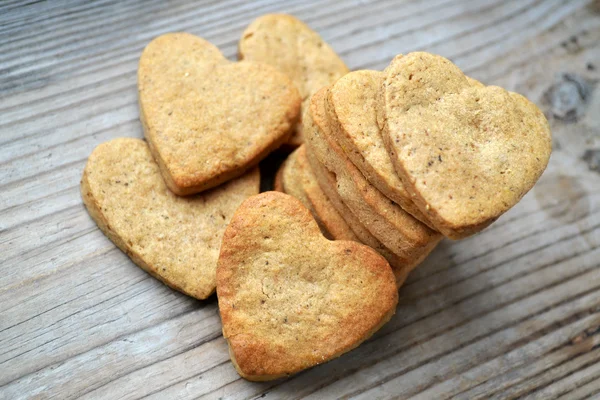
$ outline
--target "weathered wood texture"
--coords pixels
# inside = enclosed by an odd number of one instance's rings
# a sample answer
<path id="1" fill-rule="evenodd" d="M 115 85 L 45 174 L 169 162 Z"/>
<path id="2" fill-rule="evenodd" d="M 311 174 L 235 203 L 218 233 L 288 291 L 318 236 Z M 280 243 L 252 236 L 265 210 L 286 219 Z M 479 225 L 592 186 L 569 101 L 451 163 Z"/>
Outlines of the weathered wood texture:
<path id="1" fill-rule="evenodd" d="M 597 397 L 600 390 L 600 93 L 600 2 L 583 0 L 435 0 L 215 1 L 0 1 L 0 399 L 41 398 L 245 398 L 259 396 L 269 399 L 306 397 L 409 398 L 581 398 Z M 548 169 L 536 187 L 518 205 L 482 234 L 462 242 L 443 242 L 400 291 L 401 302 L 396 316 L 374 338 L 346 356 L 282 382 L 250 383 L 240 379 L 231 364 L 221 335 L 216 299 L 201 303 L 172 291 L 137 268 L 103 236 L 86 213 L 79 196 L 79 179 L 87 156 L 97 144 L 117 136 L 141 136 L 135 87 L 137 60 L 144 45 L 156 35 L 170 31 L 188 31 L 214 42 L 230 59 L 235 57 L 237 39 L 246 25 L 257 15 L 278 10 L 295 14 L 320 32 L 353 68 L 383 68 L 396 53 L 423 49 L 447 56 L 475 78 L 526 94 L 546 111 L 553 127 L 556 147 Z"/>

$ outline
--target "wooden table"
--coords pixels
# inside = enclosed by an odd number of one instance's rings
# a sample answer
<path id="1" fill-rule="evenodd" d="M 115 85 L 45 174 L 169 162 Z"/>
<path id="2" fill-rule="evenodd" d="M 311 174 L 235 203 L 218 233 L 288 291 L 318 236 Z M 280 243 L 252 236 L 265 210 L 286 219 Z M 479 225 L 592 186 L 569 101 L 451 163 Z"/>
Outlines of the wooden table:
<path id="1" fill-rule="evenodd" d="M 581 0 L 432 0 L 218 1 L 15 1 L 0 2 L 0 399 L 43 398 L 240 398 L 355 397 L 365 399 L 412 396 L 423 399 L 462 398 L 589 398 L 600 394 L 600 88 L 600 2 Z M 139 269 L 99 231 L 84 209 L 79 194 L 79 181 L 86 158 L 97 144 L 121 136 L 142 137 L 136 94 L 136 67 L 141 50 L 156 35 L 171 31 L 189 31 L 217 44 L 228 58 L 235 58 L 237 41 L 244 27 L 256 16 L 275 11 L 293 13 L 321 33 L 353 69 L 382 69 L 398 53 L 424 49 L 450 58 L 474 78 L 525 94 L 545 110 L 553 126 L 555 151 L 545 175 L 523 201 L 480 235 L 460 242 L 444 241 L 400 291 L 401 301 L 396 315 L 375 337 L 345 356 L 284 381 L 252 383 L 241 380 L 230 363 L 220 324 L 216 298 L 201 303 L 169 289 Z"/>

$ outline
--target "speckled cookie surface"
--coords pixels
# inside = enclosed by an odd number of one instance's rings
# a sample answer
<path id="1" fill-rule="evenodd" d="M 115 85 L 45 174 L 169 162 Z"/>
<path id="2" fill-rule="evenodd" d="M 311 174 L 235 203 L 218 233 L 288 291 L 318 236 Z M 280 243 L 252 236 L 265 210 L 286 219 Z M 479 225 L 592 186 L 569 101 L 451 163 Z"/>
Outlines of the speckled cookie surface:
<path id="1" fill-rule="evenodd" d="M 328 118 L 325 108 L 325 102 L 328 88 L 323 88 L 312 97 L 309 113 L 305 115 L 305 124 L 308 128 L 306 134 L 307 145 L 321 163 L 336 176 L 336 189 L 346 205 L 368 230 L 386 247 L 407 262 L 417 259 L 421 259 L 432 250 L 441 239 L 441 235 L 414 218 L 372 186 L 346 156 L 332 136 Z"/>
<path id="2" fill-rule="evenodd" d="M 330 88 L 326 104 L 331 123 L 331 133 L 350 160 L 361 171 L 368 181 L 386 196 L 398 204 L 406 211 L 422 222 L 432 227 L 426 217 L 413 202 L 410 195 L 397 175 L 384 144 L 377 121 L 378 93 L 385 75 L 377 71 L 362 70 L 351 72 L 340 79 Z"/>
<path id="3" fill-rule="evenodd" d="M 292 129 L 298 119 L 301 99 L 295 85 L 287 76 L 268 65 L 260 65 L 248 62 L 232 63 L 225 59 L 217 48 L 201 38 L 186 33 L 171 33 L 156 38 L 145 48 L 140 59 L 138 73 L 138 86 L 141 118 L 147 140 L 169 188 L 177 194 L 184 195 L 200 192 L 240 175 L 256 164 L 270 152 L 288 140 Z"/>
<path id="4" fill-rule="evenodd" d="M 303 99 L 302 108 L 306 108 L 311 95 L 322 87 L 330 84 L 348 72 L 346 65 L 332 49 L 320 36 L 304 23 L 293 16 L 282 14 L 269 14 L 260 17 L 251 23 L 243 33 L 239 43 L 239 57 L 243 59 L 272 65 L 289 76 L 297 86 Z M 298 123 L 297 128 L 290 141 L 290 145 L 297 146 L 303 142 L 301 130 L 302 125 Z"/>
<path id="5" fill-rule="evenodd" d="M 457 239 L 470 235 L 486 227 L 519 201 L 524 194 L 533 186 L 547 165 L 551 150 L 551 136 L 549 126 L 542 112 L 532 103 L 522 96 L 494 86 L 485 86 L 474 80 L 470 80 L 450 61 L 442 57 L 426 53 L 411 53 L 405 56 L 397 56 L 388 67 L 381 91 L 380 101 L 384 112 L 382 124 L 384 141 L 398 174 L 421 210 L 440 231 L 450 238 Z"/>
<path id="6" fill-rule="evenodd" d="M 199 299 L 207 298 L 216 289 L 215 273 L 223 232 L 232 215 L 243 200 L 258 193 L 260 177 L 257 169 L 214 189 L 199 195 L 182 198 L 175 195 L 167 188 L 146 143 L 140 139 L 122 138 L 112 140 L 100 145 L 92 152 L 85 167 L 81 184 L 81 195 L 88 211 L 103 232 L 140 267 L 172 288 Z"/>
<path id="7" fill-rule="evenodd" d="M 217 290 L 224 337 L 228 342 L 233 363 L 242 377 L 251 380 L 268 380 L 290 375 L 332 359 L 356 347 L 389 320 L 395 311 L 398 298 L 394 277 L 386 260 L 369 247 L 350 241 L 329 241 L 321 233 L 309 211 L 294 197 L 278 192 L 266 192 L 246 200 L 235 213 L 224 234 L 217 270 Z"/>

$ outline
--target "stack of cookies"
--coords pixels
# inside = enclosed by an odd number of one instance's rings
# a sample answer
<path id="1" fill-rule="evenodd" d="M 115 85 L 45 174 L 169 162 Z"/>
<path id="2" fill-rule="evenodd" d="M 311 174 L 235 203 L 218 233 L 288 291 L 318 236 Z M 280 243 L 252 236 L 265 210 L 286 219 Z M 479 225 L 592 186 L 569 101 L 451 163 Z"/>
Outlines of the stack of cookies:
<path id="1" fill-rule="evenodd" d="M 533 185 L 547 165 L 552 145 L 545 116 L 523 96 L 473 81 L 445 58 L 421 52 L 396 57 L 385 71 L 350 71 L 320 36 L 296 18 L 285 15 L 268 15 L 253 21 L 240 38 L 240 62 L 228 62 L 216 47 L 202 39 L 186 33 L 166 34 L 151 41 L 141 56 L 138 73 L 140 116 L 146 140 L 121 138 L 99 145 L 88 158 L 81 183 L 83 202 L 102 231 L 140 267 L 174 289 L 201 300 L 217 292 L 221 317 L 233 364 L 243 378 L 265 381 L 287 376 L 335 358 L 359 345 L 388 321 L 397 309 L 398 287 L 444 236 L 459 240 L 485 228 L 516 203 Z M 260 173 L 256 165 L 274 149 L 296 149 L 286 160 L 275 177 L 275 191 L 259 194 Z"/>
<path id="2" fill-rule="evenodd" d="M 363 70 L 352 72 L 314 94 L 305 112 L 303 129 L 306 145 L 295 151 L 283 165 L 277 176 L 275 188 L 298 197 L 314 214 L 324 233 L 333 239 L 358 240 L 378 250 L 389 261 L 400 286 L 409 271 L 420 263 L 442 238 L 459 239 L 475 234 L 489 225 L 516 203 L 535 183 L 545 168 L 551 151 L 551 135 L 546 119 L 537 107 L 522 96 L 497 87 L 488 87 L 466 76 L 446 58 L 426 53 L 412 53 L 396 57 L 384 72 Z"/>

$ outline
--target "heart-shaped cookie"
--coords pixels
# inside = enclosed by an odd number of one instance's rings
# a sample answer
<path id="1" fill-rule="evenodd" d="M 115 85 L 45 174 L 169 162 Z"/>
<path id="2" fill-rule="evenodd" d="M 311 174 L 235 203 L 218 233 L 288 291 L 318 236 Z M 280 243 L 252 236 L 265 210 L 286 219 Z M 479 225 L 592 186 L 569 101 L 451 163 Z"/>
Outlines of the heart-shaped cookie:
<path id="1" fill-rule="evenodd" d="M 378 71 L 361 70 L 352 72 L 339 79 L 329 90 L 327 101 L 328 112 L 331 123 L 331 133 L 352 162 L 363 174 L 368 181 L 386 196 L 402 207 L 407 212 L 428 226 L 433 227 L 426 217 L 413 202 L 410 195 L 395 172 L 390 158 L 385 147 L 379 126 L 377 122 L 378 93 L 385 75 Z"/>
<path id="2" fill-rule="evenodd" d="M 87 210 L 103 232 L 140 267 L 169 286 L 195 298 L 204 299 L 214 292 L 216 267 L 223 233 L 227 224 L 237 207 L 247 198 L 258 193 L 260 180 L 258 168 L 219 187 L 198 195 L 183 198 L 175 195 L 167 188 L 147 145 L 143 140 L 129 138 L 118 138 L 97 146 L 88 159 L 81 182 L 81 194 Z"/>
<path id="3" fill-rule="evenodd" d="M 398 298 L 394 277 L 388 263 L 378 254 L 368 247 L 352 241 L 329 241 L 321 233 L 309 211 L 294 197 L 278 192 L 266 192 L 246 200 L 235 213 L 224 235 L 217 270 L 217 291 L 224 335 L 229 344 L 232 361 L 241 376 L 250 380 L 270 380 L 290 375 L 332 359 L 356 347 L 386 323 L 394 313 Z"/>
<path id="4" fill-rule="evenodd" d="M 311 95 L 324 86 L 329 85 L 348 72 L 348 68 L 333 50 L 320 36 L 304 23 L 291 15 L 279 14 L 268 14 L 258 18 L 249 25 L 243 33 L 239 43 L 239 55 L 240 59 L 269 64 L 277 68 L 291 78 L 299 90 L 303 100 L 302 109 L 306 108 Z M 299 123 L 289 142 L 291 146 L 298 146 L 303 143 L 301 130 L 303 126 Z"/>
<path id="5" fill-rule="evenodd" d="M 171 33 L 156 38 L 145 48 L 140 59 L 138 74 L 140 114 L 145 134 L 153 154 L 170 189 L 177 194 L 186 195 L 200 192 L 240 175 L 256 164 L 269 153 L 287 140 L 298 118 L 301 99 L 295 86 L 289 78 L 271 66 L 246 62 L 232 63 L 225 59 L 218 49 L 203 39 L 184 33 Z"/>
<path id="6" fill-rule="evenodd" d="M 442 57 L 426 53 L 411 53 L 405 56 L 397 56 L 388 67 L 380 94 L 380 108 L 384 114 L 380 121 L 384 131 L 383 138 L 396 171 L 411 194 L 415 203 L 440 232 L 453 239 L 463 238 L 486 227 L 519 201 L 535 183 L 546 167 L 551 151 L 551 136 L 548 123 L 542 112 L 532 103 L 522 96 L 494 86 L 485 86 L 470 80 L 450 61 Z"/>

